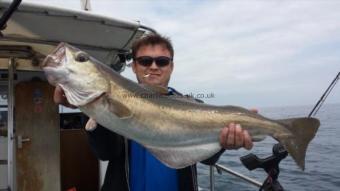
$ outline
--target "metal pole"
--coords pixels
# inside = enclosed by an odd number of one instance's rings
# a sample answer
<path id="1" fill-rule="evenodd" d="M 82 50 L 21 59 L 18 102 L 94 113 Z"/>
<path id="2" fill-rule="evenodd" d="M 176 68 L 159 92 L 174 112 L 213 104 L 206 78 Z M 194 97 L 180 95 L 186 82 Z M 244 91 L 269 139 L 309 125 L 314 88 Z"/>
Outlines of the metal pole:
<path id="1" fill-rule="evenodd" d="M 331 83 L 324 93 L 318 101 L 312 110 L 309 114 L 308 117 L 310 117 L 315 116 L 318 111 L 321 107 L 323 103 L 326 99 L 327 97 L 330 93 L 336 84 L 340 77 L 340 71 Z"/>
<path id="2" fill-rule="evenodd" d="M 255 180 L 242 174 L 227 168 L 219 164 L 215 164 L 216 168 L 220 169 L 226 172 L 242 179 L 258 187 L 261 187 L 262 185 L 262 183 Z"/>
<path id="3" fill-rule="evenodd" d="M 215 183 L 214 176 L 214 166 L 210 166 L 210 191 L 214 191 L 214 181 Z"/>
<path id="4" fill-rule="evenodd" d="M 81 0 L 81 9 L 87 11 L 91 11 L 92 10 L 90 2 L 90 0 Z"/>
<path id="5" fill-rule="evenodd" d="M 8 9 L 4 12 L 0 19 L 0 30 L 4 30 L 6 28 L 6 24 L 7 22 L 10 18 L 14 12 L 19 6 L 21 2 L 21 0 L 14 0 L 10 5 Z"/>
<path id="6" fill-rule="evenodd" d="M 14 154 L 14 147 L 13 143 L 14 139 L 14 122 L 13 124 L 14 118 L 14 77 L 15 63 L 15 59 L 10 57 L 9 61 L 8 70 L 8 111 L 7 116 L 8 132 L 7 130 L 8 152 L 7 150 L 8 158 L 7 162 L 8 170 L 8 186 L 9 190 L 12 190 L 14 186 L 14 168 L 13 164 Z"/>

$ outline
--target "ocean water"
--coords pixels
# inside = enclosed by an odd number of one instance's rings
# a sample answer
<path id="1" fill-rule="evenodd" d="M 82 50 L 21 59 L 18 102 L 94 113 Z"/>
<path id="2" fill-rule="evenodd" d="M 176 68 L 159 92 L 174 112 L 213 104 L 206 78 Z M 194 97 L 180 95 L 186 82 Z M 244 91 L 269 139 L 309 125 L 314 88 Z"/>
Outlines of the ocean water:
<path id="1" fill-rule="evenodd" d="M 280 168 L 279 181 L 285 190 L 291 190 L 308 191 L 312 190 L 325 191 L 339 190 L 340 186 L 340 104 L 324 104 L 315 117 L 320 120 L 321 125 L 315 137 L 309 145 L 307 151 L 305 165 L 305 171 L 300 170 L 290 156 L 288 156 L 280 162 Z M 253 149 L 249 151 L 242 149 L 235 151 L 226 151 L 220 158 L 219 163 L 231 169 L 253 178 L 261 182 L 265 180 L 267 174 L 261 169 L 250 171 L 244 167 L 238 158 L 250 153 L 254 153 L 260 157 L 266 157 L 272 155 L 272 146 L 277 142 L 273 139 L 269 137 L 261 142 L 255 143 Z M 260 189 L 259 188 L 231 175 L 224 172 L 220 175 L 215 171 L 215 190 L 219 191 L 230 190 L 252 191 Z M 261 114 L 267 117 L 275 119 L 307 116 L 314 106 L 296 106 L 288 107 L 264 108 L 259 110 Z M 198 179 L 199 185 L 202 190 L 210 190 L 209 173 L 209 169 L 206 165 L 198 164 Z"/>

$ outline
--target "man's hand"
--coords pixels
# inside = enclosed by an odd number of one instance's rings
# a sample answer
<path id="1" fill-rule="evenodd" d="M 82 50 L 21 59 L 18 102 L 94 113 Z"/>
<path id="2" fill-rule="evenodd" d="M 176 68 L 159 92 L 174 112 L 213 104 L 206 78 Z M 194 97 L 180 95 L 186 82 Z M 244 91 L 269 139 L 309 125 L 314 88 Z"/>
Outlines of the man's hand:
<path id="1" fill-rule="evenodd" d="M 90 131 L 92 131 L 96 129 L 97 128 L 97 124 L 95 120 L 91 118 L 90 117 L 85 126 L 85 130 Z"/>
<path id="2" fill-rule="evenodd" d="M 77 107 L 73 105 L 68 102 L 64 93 L 64 92 L 60 86 L 56 86 L 54 93 L 54 101 L 56 104 L 60 104 L 66 107 L 72 108 L 73 109 L 77 108 Z"/>
<path id="3" fill-rule="evenodd" d="M 249 150 L 253 147 L 253 143 L 251 137 L 248 132 L 248 131 L 242 129 L 241 125 L 239 124 L 230 123 L 230 124 L 222 129 L 220 133 L 220 142 L 221 146 L 225 149 L 231 150 L 232 149 L 238 149 L 242 147 L 243 147 L 248 150 Z M 249 110 L 253 112 L 258 114 L 258 110 L 254 108 L 253 108 Z"/>
<path id="4" fill-rule="evenodd" d="M 242 147 L 243 147 L 248 150 L 250 150 L 253 146 L 252 140 L 248 132 L 248 131 L 242 129 L 240 124 L 230 123 L 230 124 L 222 129 L 220 133 L 220 142 L 221 146 L 225 149 L 231 150 L 232 149 L 238 149 Z"/>

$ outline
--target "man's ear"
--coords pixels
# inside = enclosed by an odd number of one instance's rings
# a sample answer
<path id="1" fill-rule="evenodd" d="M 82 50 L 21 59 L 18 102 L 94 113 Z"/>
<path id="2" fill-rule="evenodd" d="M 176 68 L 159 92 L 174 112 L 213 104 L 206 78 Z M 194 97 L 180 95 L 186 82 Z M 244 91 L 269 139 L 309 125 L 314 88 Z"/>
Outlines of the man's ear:
<path id="1" fill-rule="evenodd" d="M 171 70 L 171 74 L 173 72 L 174 68 L 174 62 L 171 62 L 171 66 L 170 64 Z"/>

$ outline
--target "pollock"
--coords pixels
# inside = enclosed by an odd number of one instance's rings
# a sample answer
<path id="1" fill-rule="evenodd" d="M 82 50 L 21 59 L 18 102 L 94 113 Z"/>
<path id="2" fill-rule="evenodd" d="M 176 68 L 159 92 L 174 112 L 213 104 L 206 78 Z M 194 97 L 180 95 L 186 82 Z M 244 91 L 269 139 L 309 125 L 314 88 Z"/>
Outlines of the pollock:
<path id="1" fill-rule="evenodd" d="M 208 158 L 221 150 L 221 146 L 219 142 L 219 134 L 222 128 L 232 122 L 241 124 L 242 128 L 247 130 L 252 137 L 253 141 L 261 141 L 267 136 L 271 136 L 283 145 L 301 169 L 304 169 L 307 146 L 315 135 L 320 124 L 318 119 L 312 118 L 296 118 L 272 120 L 243 108 L 234 106 L 217 106 L 201 103 L 196 103 L 189 98 L 176 96 L 166 96 L 166 90 L 160 87 L 141 85 L 123 77 L 108 67 L 82 51 L 66 43 L 61 43 L 51 54 L 47 56 L 42 65 L 44 71 L 50 84 L 60 86 L 64 91 L 68 102 L 76 106 L 87 115 L 109 130 L 140 143 L 145 147 L 157 158 L 169 167 L 176 168 L 182 168 Z"/>

